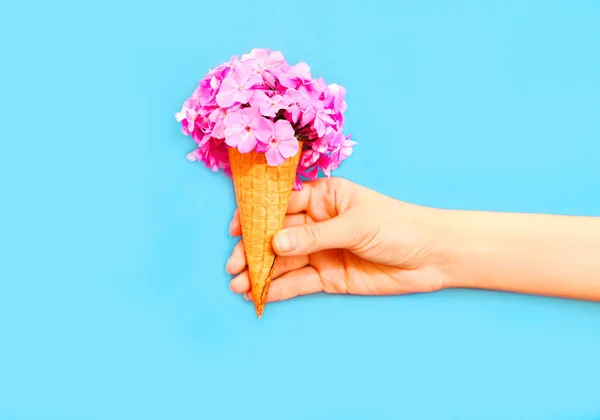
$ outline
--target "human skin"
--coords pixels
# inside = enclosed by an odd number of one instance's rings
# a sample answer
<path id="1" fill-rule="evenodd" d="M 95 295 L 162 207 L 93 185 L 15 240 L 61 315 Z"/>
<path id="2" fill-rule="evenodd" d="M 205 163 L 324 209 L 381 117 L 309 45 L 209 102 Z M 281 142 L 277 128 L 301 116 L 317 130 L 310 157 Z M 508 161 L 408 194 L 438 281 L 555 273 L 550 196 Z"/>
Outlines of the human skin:
<path id="1" fill-rule="evenodd" d="M 304 183 L 304 190 L 292 192 L 283 230 L 274 237 L 273 247 L 277 255 L 267 301 L 271 302 L 319 292 L 361 295 L 389 295 L 431 292 L 449 288 L 475 288 L 595 301 L 600 301 L 600 218 L 550 215 L 436 209 L 403 202 L 340 178 L 326 178 Z M 226 266 L 227 272 L 234 275 L 229 288 L 251 300 L 250 287 L 242 240 L 234 248 Z M 237 210 L 230 225 L 230 235 L 242 236 Z"/>

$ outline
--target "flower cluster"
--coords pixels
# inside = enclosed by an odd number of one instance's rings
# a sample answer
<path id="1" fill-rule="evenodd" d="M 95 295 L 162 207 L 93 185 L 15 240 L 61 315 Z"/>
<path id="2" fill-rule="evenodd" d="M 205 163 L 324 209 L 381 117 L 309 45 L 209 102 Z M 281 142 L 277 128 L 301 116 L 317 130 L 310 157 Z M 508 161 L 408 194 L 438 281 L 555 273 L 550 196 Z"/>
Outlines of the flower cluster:
<path id="1" fill-rule="evenodd" d="M 237 148 L 242 154 L 254 151 L 265 154 L 268 165 L 278 166 L 288 158 L 296 155 L 301 143 L 302 149 L 294 189 L 300 189 L 302 185 L 300 176 L 307 179 L 317 179 L 320 170 L 327 176 L 340 165 L 342 161 L 351 155 L 353 147 L 356 143 L 343 133 L 344 115 L 346 109 L 345 88 L 335 84 L 327 85 L 322 78 L 313 78 L 307 64 L 301 63 L 291 66 L 285 60 L 281 52 L 264 49 L 254 49 L 248 54 L 244 54 L 239 60 L 236 55 L 229 61 L 212 70 L 202 79 L 190 98 L 185 101 L 180 112 L 175 114 L 177 121 L 181 121 L 183 133 L 192 137 L 197 145 L 196 149 L 187 155 L 189 160 L 202 162 L 214 171 L 222 170 L 231 177 L 227 148 Z"/>

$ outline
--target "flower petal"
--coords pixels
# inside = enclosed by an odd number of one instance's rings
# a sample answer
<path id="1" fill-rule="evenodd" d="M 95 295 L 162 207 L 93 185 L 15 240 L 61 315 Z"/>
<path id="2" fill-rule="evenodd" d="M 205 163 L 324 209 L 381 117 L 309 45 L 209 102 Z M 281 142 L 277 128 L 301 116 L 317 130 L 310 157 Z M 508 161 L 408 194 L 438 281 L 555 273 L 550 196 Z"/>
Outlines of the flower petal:
<path id="1" fill-rule="evenodd" d="M 245 131 L 240 127 L 227 127 L 224 132 L 225 136 L 225 143 L 231 147 L 237 147 Z"/>
<path id="2" fill-rule="evenodd" d="M 242 153 L 247 153 L 253 150 L 257 143 L 256 137 L 250 133 L 247 133 L 247 132 L 242 135 L 238 144 L 237 147 L 241 154 Z"/>
<path id="3" fill-rule="evenodd" d="M 278 166 L 285 161 L 285 159 L 280 153 L 277 147 L 272 147 L 268 150 L 267 150 L 265 154 L 268 165 L 273 166 Z"/>
<path id="4" fill-rule="evenodd" d="M 243 108 L 241 111 L 241 116 L 242 124 L 245 125 L 252 125 L 254 120 L 256 120 L 262 117 L 257 109 L 253 107 L 246 107 L 248 108 Z"/>
<path id="5" fill-rule="evenodd" d="M 303 185 L 301 179 L 296 174 L 296 176 L 293 187 L 294 190 L 299 191 L 303 189 Z"/>
<path id="6" fill-rule="evenodd" d="M 235 94 L 236 92 L 232 90 L 228 91 L 221 90 L 216 96 L 216 101 L 219 106 L 225 108 L 232 106 L 235 102 Z"/>
<path id="7" fill-rule="evenodd" d="M 309 107 L 302 113 L 301 122 L 302 125 L 306 125 L 313 121 L 315 119 L 316 113 L 315 109 L 311 106 L 312 107 Z"/>
<path id="8" fill-rule="evenodd" d="M 274 123 L 274 136 L 278 139 L 282 141 L 293 139 L 295 140 L 294 134 L 295 134 L 294 130 L 290 122 L 284 119 L 280 119 Z"/>
<path id="9" fill-rule="evenodd" d="M 274 128 L 271 120 L 259 116 L 259 118 L 255 119 L 252 124 L 253 132 L 257 139 L 262 142 L 267 143 L 272 136 Z"/>
<path id="10" fill-rule="evenodd" d="M 243 104 L 246 104 L 252 95 L 253 92 L 250 90 L 243 90 L 245 91 L 237 92 L 234 97 L 236 102 Z"/>
<path id="11" fill-rule="evenodd" d="M 279 151 L 284 158 L 289 158 L 295 156 L 298 151 L 299 147 L 298 141 L 294 138 L 287 140 L 281 140 L 277 145 Z"/>
<path id="12" fill-rule="evenodd" d="M 245 125 L 243 110 L 240 111 L 228 112 L 225 118 L 225 121 L 226 129 L 230 127 L 236 126 L 240 126 L 241 127 Z"/>
<path id="13" fill-rule="evenodd" d="M 235 89 L 237 84 L 235 80 L 231 77 L 226 77 L 222 82 L 219 92 L 216 96 L 216 100 L 218 105 L 222 107 L 226 108 L 234 104 L 234 97 Z"/>

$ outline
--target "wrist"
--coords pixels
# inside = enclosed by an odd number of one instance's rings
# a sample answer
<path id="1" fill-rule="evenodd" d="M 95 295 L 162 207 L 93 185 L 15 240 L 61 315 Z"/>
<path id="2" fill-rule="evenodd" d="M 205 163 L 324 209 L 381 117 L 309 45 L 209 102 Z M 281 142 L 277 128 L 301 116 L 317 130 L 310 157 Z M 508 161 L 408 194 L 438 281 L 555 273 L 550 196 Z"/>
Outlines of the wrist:
<path id="1" fill-rule="evenodd" d="M 434 231 L 432 243 L 432 260 L 440 275 L 441 281 L 441 289 L 459 288 L 466 287 L 476 287 L 469 280 L 468 272 L 470 263 L 469 258 L 476 252 L 479 246 L 476 242 L 477 235 L 472 235 L 467 216 L 468 212 L 440 209 L 436 209 L 435 214 Z"/>

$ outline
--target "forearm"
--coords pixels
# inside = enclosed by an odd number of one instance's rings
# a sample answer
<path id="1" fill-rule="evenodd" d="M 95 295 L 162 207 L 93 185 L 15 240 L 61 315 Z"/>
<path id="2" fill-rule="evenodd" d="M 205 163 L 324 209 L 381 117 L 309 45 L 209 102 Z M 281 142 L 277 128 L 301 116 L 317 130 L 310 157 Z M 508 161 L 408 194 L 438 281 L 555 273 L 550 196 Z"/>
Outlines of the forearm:
<path id="1" fill-rule="evenodd" d="M 444 211 L 440 214 L 439 263 L 444 274 L 444 287 L 476 288 L 579 299 L 600 301 L 600 218 L 468 211 Z"/>

